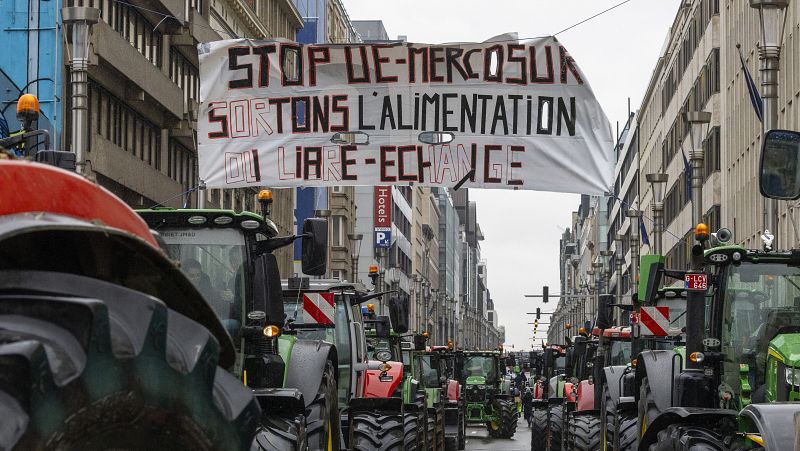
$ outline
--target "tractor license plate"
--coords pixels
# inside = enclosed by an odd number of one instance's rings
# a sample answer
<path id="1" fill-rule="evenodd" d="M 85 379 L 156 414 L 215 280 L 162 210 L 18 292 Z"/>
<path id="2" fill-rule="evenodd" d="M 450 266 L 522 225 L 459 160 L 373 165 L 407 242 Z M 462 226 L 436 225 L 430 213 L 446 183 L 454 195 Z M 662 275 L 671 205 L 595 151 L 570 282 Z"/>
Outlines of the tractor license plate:
<path id="1" fill-rule="evenodd" d="M 708 287 L 707 280 L 707 275 L 703 273 L 699 273 L 695 274 L 686 274 L 685 279 L 685 289 L 693 291 L 706 291 Z"/>
<path id="2" fill-rule="evenodd" d="M 379 381 L 382 382 L 389 382 L 393 381 L 393 376 L 391 375 L 383 375 L 379 376 Z"/>

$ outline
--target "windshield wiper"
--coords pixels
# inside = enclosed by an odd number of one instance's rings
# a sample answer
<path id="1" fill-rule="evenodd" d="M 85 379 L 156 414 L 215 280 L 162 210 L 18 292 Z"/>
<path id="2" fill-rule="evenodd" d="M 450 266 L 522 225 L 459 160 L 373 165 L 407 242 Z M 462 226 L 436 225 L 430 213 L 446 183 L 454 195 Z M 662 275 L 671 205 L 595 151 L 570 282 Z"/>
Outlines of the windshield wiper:
<path id="1" fill-rule="evenodd" d="M 684 310 L 681 314 L 677 316 L 674 320 L 670 321 L 670 325 L 672 324 L 679 319 L 684 315 L 686 314 L 687 310 Z"/>

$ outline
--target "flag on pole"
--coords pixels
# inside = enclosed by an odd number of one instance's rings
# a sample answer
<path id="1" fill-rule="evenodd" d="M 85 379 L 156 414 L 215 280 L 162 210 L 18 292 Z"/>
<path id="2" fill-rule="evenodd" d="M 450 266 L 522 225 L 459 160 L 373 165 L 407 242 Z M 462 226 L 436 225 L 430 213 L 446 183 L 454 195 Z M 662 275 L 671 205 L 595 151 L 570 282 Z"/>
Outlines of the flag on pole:
<path id="1" fill-rule="evenodd" d="M 763 121 L 763 103 L 762 98 L 748 69 L 741 51 L 741 47 L 738 43 L 736 46 L 739 54 L 742 67 L 750 99 L 756 115 L 761 123 Z"/>
<path id="2" fill-rule="evenodd" d="M 641 239 L 642 243 L 647 245 L 649 247 L 651 246 L 647 233 L 645 225 L 643 221 L 640 221 L 640 227 Z"/>
<path id="3" fill-rule="evenodd" d="M 684 163 L 684 170 L 685 186 L 688 200 L 691 200 L 692 196 L 691 191 L 691 185 L 692 169 L 690 164 L 685 154 L 681 148 L 681 151 Z"/>

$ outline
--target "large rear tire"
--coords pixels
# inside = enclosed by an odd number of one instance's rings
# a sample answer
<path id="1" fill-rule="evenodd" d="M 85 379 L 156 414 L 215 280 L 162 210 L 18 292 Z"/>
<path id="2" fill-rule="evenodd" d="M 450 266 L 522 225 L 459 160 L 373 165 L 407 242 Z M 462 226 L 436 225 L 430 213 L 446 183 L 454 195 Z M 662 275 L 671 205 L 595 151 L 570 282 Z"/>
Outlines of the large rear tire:
<path id="1" fill-rule="evenodd" d="M 400 414 L 394 414 L 386 415 L 374 412 L 360 412 L 353 415 L 352 429 L 351 434 L 351 448 L 355 451 L 403 451 L 405 434 L 403 416 Z"/>
<path id="2" fill-rule="evenodd" d="M 531 451 L 546 451 L 547 433 L 547 410 L 540 408 L 536 409 L 533 409 L 532 414 L 533 418 L 532 422 L 531 443 Z"/>
<path id="3" fill-rule="evenodd" d="M 601 439 L 600 435 L 601 429 L 600 419 L 595 415 L 584 414 L 582 415 L 572 415 L 569 421 L 569 435 L 571 438 L 570 443 L 567 448 L 571 451 L 600 451 L 602 447 Z"/>
<path id="4" fill-rule="evenodd" d="M 724 444 L 722 436 L 714 431 L 702 428 L 692 426 L 670 425 L 666 429 L 659 431 L 657 442 L 649 446 L 649 451 L 725 451 L 730 448 Z"/>
<path id="5" fill-rule="evenodd" d="M 123 448 L 136 449 L 245 450 L 254 446 L 261 416 L 259 407 L 250 390 L 228 372 L 217 366 L 220 345 L 203 326 L 169 309 L 159 300 L 135 291 L 108 283 L 73 275 L 43 273 L 62 283 L 72 283 L 93 295 L 84 297 L 53 294 L 53 287 L 39 281 L 41 289 L 0 291 L 0 411 L 3 419 L 0 428 L 0 449 L 30 450 Z"/>
<path id="6" fill-rule="evenodd" d="M 404 424 L 404 449 L 408 451 L 417 451 L 419 448 L 417 425 L 418 421 L 416 413 L 405 412 L 403 416 Z"/>
<path id="7" fill-rule="evenodd" d="M 640 397 L 637 405 L 638 409 L 637 432 L 640 439 L 644 436 L 647 428 L 660 413 L 658 408 L 655 402 L 652 398 L 652 392 L 649 383 L 649 379 L 645 376 L 642 380 L 640 388 Z"/>
<path id="8" fill-rule="evenodd" d="M 459 429 L 458 442 L 457 444 L 458 450 L 464 450 L 466 445 L 466 425 L 465 412 L 464 407 L 459 407 Z"/>
<path id="9" fill-rule="evenodd" d="M 312 451 L 322 450 L 327 451 L 339 451 L 341 441 L 341 427 L 338 408 L 338 398 L 334 368 L 332 362 L 328 361 L 325 368 L 316 397 L 306 410 L 306 425 L 308 448 Z"/>
<path id="10" fill-rule="evenodd" d="M 491 422 L 487 425 L 489 435 L 493 438 L 511 438 L 515 434 L 518 420 L 518 412 L 513 399 L 495 399 L 492 403 L 493 414 L 496 419 L 497 423 Z"/>
<path id="11" fill-rule="evenodd" d="M 443 405 L 439 404 L 436 408 L 436 423 L 437 445 L 438 450 L 444 451 L 446 438 L 445 433 L 445 417 Z"/>
<path id="12" fill-rule="evenodd" d="M 560 405 L 553 405 L 548 410 L 548 419 L 547 423 L 548 431 L 547 437 L 548 449 L 550 451 L 560 451 L 562 443 L 562 427 L 563 407 Z"/>
<path id="13" fill-rule="evenodd" d="M 426 449 L 430 451 L 437 451 L 436 444 L 436 424 L 435 411 L 432 409 L 426 409 L 426 416 L 425 414 L 426 425 L 425 429 L 426 433 Z"/>
<path id="14" fill-rule="evenodd" d="M 279 415 L 262 416 L 262 422 L 263 432 L 257 437 L 258 451 L 304 451 L 309 449 L 306 438 L 305 417 L 299 416 L 292 418 Z"/>

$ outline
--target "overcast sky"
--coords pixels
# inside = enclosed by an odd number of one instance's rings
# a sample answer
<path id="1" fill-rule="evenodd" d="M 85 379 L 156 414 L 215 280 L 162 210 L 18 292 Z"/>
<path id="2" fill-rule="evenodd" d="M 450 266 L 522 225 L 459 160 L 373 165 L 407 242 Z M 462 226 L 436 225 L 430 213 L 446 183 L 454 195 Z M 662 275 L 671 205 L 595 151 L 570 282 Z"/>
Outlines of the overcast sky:
<path id="1" fill-rule="evenodd" d="M 524 313 L 534 311 L 540 302 L 523 298 L 524 294 L 540 294 L 542 285 L 550 285 L 552 294 L 559 292 L 558 245 L 563 229 L 570 226 L 571 212 L 577 209 L 580 195 L 523 191 L 493 190 L 470 190 L 471 199 L 477 201 L 477 218 L 486 239 L 481 244 L 483 257 L 488 261 L 488 283 L 501 324 L 506 326 L 506 343 L 515 345 L 514 350 L 531 348 L 531 316 Z M 520 0 L 516 1 L 454 0 L 343 0 L 352 20 L 382 20 L 391 39 L 405 34 L 409 41 L 422 43 L 479 42 L 506 32 L 517 32 L 521 38 L 553 34 L 623 1 L 621 0 Z M 680 0 L 632 0 L 614 10 L 559 35 L 559 39 L 580 66 L 614 128 L 618 120 L 622 128 L 627 118 L 629 96 L 634 111 L 638 108 L 670 26 L 675 18 Z M 556 305 L 552 301 L 542 309 L 549 312 Z"/>

